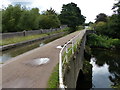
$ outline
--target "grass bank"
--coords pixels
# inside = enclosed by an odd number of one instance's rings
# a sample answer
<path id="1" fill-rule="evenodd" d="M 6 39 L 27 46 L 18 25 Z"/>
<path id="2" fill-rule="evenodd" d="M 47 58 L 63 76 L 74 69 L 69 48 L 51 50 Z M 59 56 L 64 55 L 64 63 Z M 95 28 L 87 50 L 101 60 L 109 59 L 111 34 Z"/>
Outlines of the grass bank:
<path id="1" fill-rule="evenodd" d="M 53 70 L 53 71 L 48 81 L 48 89 L 46 90 L 50 90 L 52 88 L 58 88 L 59 82 L 59 64 L 57 64 Z"/>
<path id="2" fill-rule="evenodd" d="M 10 38 L 4 40 L 0 40 L 0 45 L 6 45 L 20 42 L 30 40 L 39 38 L 44 37 L 49 35 L 45 34 L 40 34 L 38 35 L 31 35 L 22 37 L 18 37 Z"/>
<path id="3" fill-rule="evenodd" d="M 1 46 L 4 45 L 12 44 L 25 41 L 39 38 L 43 37 L 54 34 L 62 32 L 66 32 L 68 29 L 69 28 L 64 28 L 66 29 L 61 30 L 48 33 L 35 35 L 32 35 L 20 37 L 21 36 L 17 37 L 11 38 L 0 40 L 0 44 Z"/>

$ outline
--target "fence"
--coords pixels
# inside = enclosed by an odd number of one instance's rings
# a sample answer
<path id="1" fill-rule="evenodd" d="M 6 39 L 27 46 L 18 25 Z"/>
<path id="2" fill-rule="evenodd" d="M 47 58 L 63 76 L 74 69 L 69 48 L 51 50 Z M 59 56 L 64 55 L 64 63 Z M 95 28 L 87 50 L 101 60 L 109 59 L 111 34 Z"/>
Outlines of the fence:
<path id="1" fill-rule="evenodd" d="M 80 31 L 80 33 L 65 44 L 62 48 L 59 54 L 59 88 L 64 88 L 62 89 L 66 88 L 63 82 L 63 76 L 65 72 L 65 66 L 69 61 L 71 56 L 74 55 L 75 51 L 76 51 L 78 46 L 80 45 L 81 41 L 82 38 L 86 31 L 87 30 L 82 30 L 84 31 Z"/>
<path id="2" fill-rule="evenodd" d="M 24 31 L 20 32 L 6 33 L 2 33 L 1 32 L 0 37 L 2 37 L 2 39 L 13 38 L 13 37 L 22 36 L 34 35 L 39 34 L 52 32 L 60 30 L 65 28 L 68 27 L 64 25 L 64 26 L 59 27 L 61 28 L 49 29 L 42 29 L 38 30 Z"/>

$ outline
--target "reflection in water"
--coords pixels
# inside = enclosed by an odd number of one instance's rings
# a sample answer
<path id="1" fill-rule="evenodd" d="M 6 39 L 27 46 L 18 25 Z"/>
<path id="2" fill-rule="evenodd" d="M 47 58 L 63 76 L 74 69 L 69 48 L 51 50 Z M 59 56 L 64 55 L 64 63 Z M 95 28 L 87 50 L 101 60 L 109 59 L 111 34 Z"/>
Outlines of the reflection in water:
<path id="1" fill-rule="evenodd" d="M 108 67 L 110 67 L 106 64 L 105 64 L 101 67 L 100 67 L 96 64 L 95 63 L 95 58 L 91 58 L 91 62 L 89 62 L 93 65 L 92 72 L 93 70 L 92 76 L 93 76 L 92 80 L 93 78 L 92 84 L 93 82 L 93 88 L 110 88 L 110 86 L 112 83 L 109 79 L 109 77 L 108 79 L 109 75 L 111 75 L 108 70 Z"/>
<path id="2" fill-rule="evenodd" d="M 118 50 L 111 51 L 107 50 L 99 49 L 92 49 L 92 54 L 94 57 L 95 58 L 91 58 L 91 63 L 93 66 L 93 83 L 96 89 L 97 88 L 103 88 L 101 87 L 106 88 L 110 88 L 112 86 L 120 86 L 120 51 Z"/>
<path id="3" fill-rule="evenodd" d="M 12 58 L 11 55 L 7 54 L 3 54 L 1 55 L 0 56 L 0 63 L 2 63 L 6 61 L 7 60 Z"/>

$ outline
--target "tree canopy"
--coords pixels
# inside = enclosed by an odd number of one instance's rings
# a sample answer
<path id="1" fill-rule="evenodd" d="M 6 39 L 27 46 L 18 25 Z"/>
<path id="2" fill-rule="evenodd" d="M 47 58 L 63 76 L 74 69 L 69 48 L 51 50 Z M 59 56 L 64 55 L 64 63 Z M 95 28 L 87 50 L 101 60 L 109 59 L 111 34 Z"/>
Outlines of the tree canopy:
<path id="1" fill-rule="evenodd" d="M 120 0 L 117 0 L 119 1 L 115 4 L 114 5 L 112 9 L 113 9 L 115 13 L 112 15 L 108 17 L 107 18 L 106 14 L 102 14 L 104 13 L 97 15 L 96 21 L 95 24 L 96 22 L 95 29 L 99 34 L 101 34 L 106 35 L 112 38 L 119 38 L 120 40 Z"/>
<path id="2" fill-rule="evenodd" d="M 37 8 L 27 9 L 26 7 L 22 7 L 19 5 L 14 5 L 16 6 L 10 5 L 8 7 L 2 10 L 2 23 L 3 29 L 2 27 L 2 32 L 14 32 L 26 30 L 32 30 L 41 29 L 45 29 L 56 28 L 60 26 L 60 21 L 57 14 L 54 9 L 51 8 L 49 11 L 47 8 L 46 12 L 45 10 L 43 14 L 41 14 L 39 13 L 39 9 Z"/>
<path id="3" fill-rule="evenodd" d="M 102 22 L 100 21 L 107 22 L 107 15 L 103 13 L 101 13 L 97 15 L 95 20 L 97 20 L 94 22 L 98 23 L 96 22 Z"/>
<path id="4" fill-rule="evenodd" d="M 61 24 L 57 14 L 54 9 L 50 8 L 49 11 L 47 8 L 46 12 L 45 10 L 41 16 L 40 14 L 39 21 L 39 28 L 46 29 L 52 28 L 56 28 L 60 26 L 60 24 Z"/>
<path id="5" fill-rule="evenodd" d="M 67 26 L 75 29 L 77 25 L 78 26 L 81 25 L 85 22 L 85 17 L 81 14 L 81 10 L 80 10 L 78 6 L 77 8 L 77 4 L 71 2 L 71 3 L 64 5 L 63 5 L 61 13 L 59 16 L 60 20 L 62 24 L 69 25 Z"/>

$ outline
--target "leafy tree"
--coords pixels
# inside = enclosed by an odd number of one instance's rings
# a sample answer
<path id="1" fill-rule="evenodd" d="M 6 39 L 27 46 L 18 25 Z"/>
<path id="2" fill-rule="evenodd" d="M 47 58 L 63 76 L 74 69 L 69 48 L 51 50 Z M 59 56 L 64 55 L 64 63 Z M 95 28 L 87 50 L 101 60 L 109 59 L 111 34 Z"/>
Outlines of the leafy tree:
<path id="1" fill-rule="evenodd" d="M 39 29 L 39 17 L 40 13 L 39 15 L 39 9 L 37 8 L 32 8 L 32 10 L 30 10 L 31 17 L 32 21 L 31 19 L 33 25 L 30 27 L 34 30 L 35 29 Z"/>
<path id="2" fill-rule="evenodd" d="M 115 4 L 114 5 L 112 9 L 116 11 L 113 11 L 117 13 L 115 13 L 111 16 L 107 17 L 106 15 L 102 13 L 102 14 L 97 15 L 96 21 L 95 28 L 96 31 L 100 33 L 99 34 L 107 35 L 108 36 L 114 38 L 119 38 L 120 40 L 120 0 L 117 0 L 119 1 Z M 101 21 L 106 23 L 102 24 L 101 24 Z"/>
<path id="3" fill-rule="evenodd" d="M 43 15 L 57 15 L 56 11 L 54 9 L 50 8 L 51 9 L 47 9 L 47 10 L 43 12 Z"/>
<path id="4" fill-rule="evenodd" d="M 10 5 L 5 9 L 7 10 L 2 10 L 2 18 L 3 28 L 3 32 L 11 31 L 9 32 L 17 31 L 18 26 L 17 28 L 17 26 L 19 22 L 19 18 L 21 17 L 21 9 L 20 5 L 16 5 L 14 6 Z"/>
<path id="5" fill-rule="evenodd" d="M 54 9 L 53 11 L 52 7 L 50 10 L 44 11 L 43 16 L 42 14 L 39 18 L 39 27 L 45 29 L 56 28 L 60 26 L 60 21 L 57 14 L 56 13 Z"/>
<path id="6" fill-rule="evenodd" d="M 96 19 L 95 23 L 103 21 L 101 22 L 107 22 L 107 15 L 103 13 L 101 13 L 97 15 L 95 21 Z"/>
<path id="7" fill-rule="evenodd" d="M 120 0 L 117 0 L 119 1 L 115 4 L 114 5 L 112 9 L 115 10 L 113 9 L 117 9 L 113 12 L 117 12 L 116 13 L 112 15 L 109 19 L 108 26 L 109 31 L 109 35 L 114 38 L 119 38 L 120 40 Z"/>
<path id="8" fill-rule="evenodd" d="M 117 8 L 117 10 L 113 11 L 120 15 L 120 0 L 117 0 L 119 1 L 115 4 L 114 5 L 112 9 L 113 9 L 113 10 Z"/>
<path id="9" fill-rule="evenodd" d="M 30 10 L 24 9 L 22 10 L 22 14 L 20 18 L 19 24 L 18 27 L 19 25 L 19 30 L 31 30 L 32 28 L 32 30 L 40 28 L 39 27 L 39 23 L 38 19 L 39 15 L 39 9 L 38 8 L 34 8 Z"/>
<path id="10" fill-rule="evenodd" d="M 104 34 L 104 35 L 108 34 L 107 27 L 107 23 L 105 22 L 99 22 L 95 24 L 95 29 L 97 32 L 97 34 Z"/>
<path id="11" fill-rule="evenodd" d="M 9 5 L 8 7 L 2 10 L 2 18 L 3 32 L 13 32 L 26 30 L 30 30 L 39 29 L 39 14 L 40 16 L 39 12 L 39 9 L 37 8 L 33 8 L 30 10 L 29 11 L 26 7 L 22 7 L 19 5 L 14 5 L 16 6 Z"/>
<path id="12" fill-rule="evenodd" d="M 82 15 L 81 14 L 81 10 L 80 10 L 78 6 L 77 8 L 77 4 L 71 2 L 71 3 L 64 5 L 63 5 L 61 13 L 59 17 L 62 24 L 68 25 L 68 27 L 73 28 L 71 29 L 75 30 L 76 26 L 82 25 L 85 21 L 85 17 Z"/>
<path id="13" fill-rule="evenodd" d="M 32 25 L 31 27 L 32 23 L 32 17 L 30 13 L 30 11 L 26 10 L 25 9 L 22 13 L 21 17 L 20 18 L 19 24 L 18 27 L 19 25 L 19 30 L 31 30 L 32 28 L 31 29 Z"/>
<path id="14" fill-rule="evenodd" d="M 113 15 L 109 18 L 108 27 L 108 35 L 111 37 L 115 38 L 119 38 L 120 40 L 120 16 L 115 14 Z"/>

